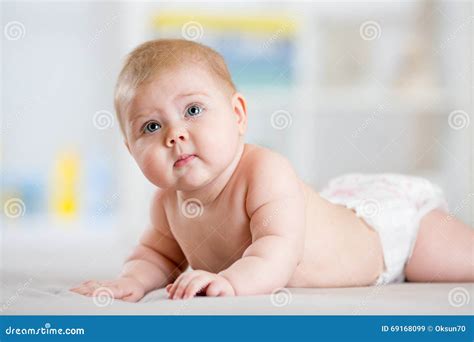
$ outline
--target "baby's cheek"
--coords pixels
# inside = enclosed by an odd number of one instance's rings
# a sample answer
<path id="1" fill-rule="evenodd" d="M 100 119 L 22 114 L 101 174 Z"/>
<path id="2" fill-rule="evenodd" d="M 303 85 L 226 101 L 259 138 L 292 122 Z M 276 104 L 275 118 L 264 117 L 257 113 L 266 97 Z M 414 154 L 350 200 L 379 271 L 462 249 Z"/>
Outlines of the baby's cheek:
<path id="1" fill-rule="evenodd" d="M 169 185 L 169 172 L 170 166 L 166 164 L 165 159 L 160 156 L 158 151 L 153 149 L 149 149 L 140 156 L 140 160 L 138 162 L 140 168 L 142 172 L 148 180 L 157 186 L 165 188 Z"/>
<path id="2" fill-rule="evenodd" d="M 204 146 L 210 151 L 212 151 L 214 156 L 226 157 L 230 153 L 235 149 L 238 138 L 238 132 L 236 128 L 231 125 L 227 120 L 223 120 L 220 122 L 215 124 L 207 133 L 202 136 L 205 141 Z"/>

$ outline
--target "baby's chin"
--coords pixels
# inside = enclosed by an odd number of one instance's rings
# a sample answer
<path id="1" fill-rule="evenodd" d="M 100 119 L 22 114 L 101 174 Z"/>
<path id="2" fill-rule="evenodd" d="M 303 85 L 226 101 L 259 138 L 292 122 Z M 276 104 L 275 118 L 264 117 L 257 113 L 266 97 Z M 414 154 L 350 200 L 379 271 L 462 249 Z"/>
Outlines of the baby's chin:
<path id="1" fill-rule="evenodd" d="M 170 188 L 174 190 L 185 191 L 193 191 L 198 190 L 208 184 L 212 181 L 214 177 L 209 173 L 199 168 L 190 168 L 186 170 L 181 170 L 173 174 L 175 180 Z"/>
<path id="2" fill-rule="evenodd" d="M 192 191 L 197 190 L 205 186 L 211 182 L 212 181 L 212 177 L 202 175 L 200 176 L 194 176 L 186 175 L 182 177 L 176 182 L 176 187 L 175 185 L 176 190 L 183 191 Z"/>

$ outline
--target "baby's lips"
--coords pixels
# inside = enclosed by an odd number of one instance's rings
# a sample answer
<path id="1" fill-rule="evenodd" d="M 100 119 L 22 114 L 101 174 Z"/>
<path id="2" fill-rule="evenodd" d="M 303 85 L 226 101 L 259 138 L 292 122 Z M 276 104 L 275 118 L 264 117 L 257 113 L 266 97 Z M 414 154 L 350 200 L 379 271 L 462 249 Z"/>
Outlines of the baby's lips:
<path id="1" fill-rule="evenodd" d="M 173 166 L 178 167 L 186 164 L 191 160 L 197 157 L 197 155 L 193 154 L 185 154 L 182 156 L 174 162 Z"/>

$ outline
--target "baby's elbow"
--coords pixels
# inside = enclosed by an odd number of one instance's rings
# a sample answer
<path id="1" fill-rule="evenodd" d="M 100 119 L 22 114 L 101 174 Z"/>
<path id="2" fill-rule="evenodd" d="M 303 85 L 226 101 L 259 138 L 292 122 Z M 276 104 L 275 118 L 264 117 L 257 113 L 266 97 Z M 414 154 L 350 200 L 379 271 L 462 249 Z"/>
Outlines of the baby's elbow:
<path id="1" fill-rule="evenodd" d="M 124 262 L 126 263 L 130 261 L 142 259 L 144 259 L 147 253 L 147 248 L 140 244 L 136 245 L 130 254 L 126 257 Z"/>

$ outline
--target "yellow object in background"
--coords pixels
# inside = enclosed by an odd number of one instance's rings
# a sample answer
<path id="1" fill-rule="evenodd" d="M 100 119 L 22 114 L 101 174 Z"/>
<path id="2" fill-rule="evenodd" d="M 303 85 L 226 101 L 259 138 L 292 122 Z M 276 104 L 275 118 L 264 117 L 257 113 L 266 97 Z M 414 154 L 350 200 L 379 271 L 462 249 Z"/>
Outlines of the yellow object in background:
<path id="1" fill-rule="evenodd" d="M 79 162 L 79 155 L 71 150 L 60 155 L 56 162 L 53 174 L 52 183 L 52 203 L 54 214 L 58 216 L 72 218 L 77 216 L 78 208 L 78 194 Z"/>
<path id="2" fill-rule="evenodd" d="M 168 11 L 164 10 L 153 17 L 153 26 L 158 29 L 168 29 L 172 28 L 182 30 L 188 25 L 194 23 L 205 28 L 221 32 L 247 32 L 255 34 L 278 34 L 279 37 L 292 37 L 297 29 L 296 25 L 297 23 L 284 13 L 279 14 L 275 13 L 264 16 L 260 15 L 253 15 L 223 14 L 213 14 L 179 11 Z"/>

